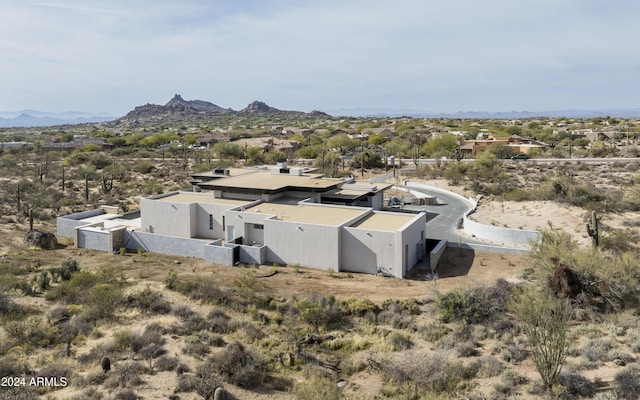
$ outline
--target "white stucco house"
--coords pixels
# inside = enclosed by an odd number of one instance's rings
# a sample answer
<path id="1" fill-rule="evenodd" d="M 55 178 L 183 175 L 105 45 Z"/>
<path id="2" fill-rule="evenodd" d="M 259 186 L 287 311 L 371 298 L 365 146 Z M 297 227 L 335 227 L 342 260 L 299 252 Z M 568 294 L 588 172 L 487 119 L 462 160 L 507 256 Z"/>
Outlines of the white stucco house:
<path id="1" fill-rule="evenodd" d="M 139 211 L 122 214 L 107 208 L 59 217 L 57 221 L 57 236 L 74 238 L 74 246 L 113 252 L 123 248 L 199 258 L 213 264 L 234 265 L 241 263 L 297 265 L 319 269 L 379 274 L 402 278 L 425 256 L 426 218 L 424 213 L 413 214 L 379 211 L 383 203 L 383 193 L 390 185 L 376 185 L 324 178 L 301 169 L 290 169 L 280 165 L 271 169 L 222 170 L 193 176 L 194 190 L 172 192 L 140 199 Z"/>

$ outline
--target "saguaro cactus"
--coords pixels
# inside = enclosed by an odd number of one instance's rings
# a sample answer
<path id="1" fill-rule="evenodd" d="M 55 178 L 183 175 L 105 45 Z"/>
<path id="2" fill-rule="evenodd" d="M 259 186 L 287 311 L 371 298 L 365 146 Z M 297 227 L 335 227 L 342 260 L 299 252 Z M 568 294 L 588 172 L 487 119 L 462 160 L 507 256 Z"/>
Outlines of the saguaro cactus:
<path id="1" fill-rule="evenodd" d="M 85 174 L 85 203 L 88 203 L 89 199 L 89 191 L 88 180 L 88 176 L 89 175 Z"/>
<path id="2" fill-rule="evenodd" d="M 587 233 L 592 239 L 592 243 L 595 249 L 599 244 L 599 222 L 600 218 L 597 214 L 596 211 L 592 211 L 590 219 L 586 224 Z"/>

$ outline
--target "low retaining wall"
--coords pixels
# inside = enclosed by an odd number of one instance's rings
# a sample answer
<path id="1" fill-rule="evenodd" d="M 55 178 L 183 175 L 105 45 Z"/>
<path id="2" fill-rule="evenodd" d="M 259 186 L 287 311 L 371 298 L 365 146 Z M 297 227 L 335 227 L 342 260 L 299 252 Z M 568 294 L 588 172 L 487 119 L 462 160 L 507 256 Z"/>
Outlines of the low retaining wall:
<path id="1" fill-rule="evenodd" d="M 539 240 L 540 236 L 537 231 L 526 230 L 500 227 L 484 224 L 472 220 L 468 217 L 473 213 L 469 212 L 464 215 L 464 230 L 468 233 L 474 235 L 479 238 L 493 241 L 494 242 L 501 242 L 507 245 L 529 246 L 532 241 L 535 242 Z"/>
<path id="2" fill-rule="evenodd" d="M 468 217 L 477 209 L 477 201 L 472 198 L 466 198 L 456 193 L 443 189 L 406 180 L 405 185 L 410 192 L 410 187 L 436 192 L 446 193 L 457 197 L 469 204 L 470 208 L 462 217 L 463 223 L 463 228 L 465 232 L 480 239 L 501 243 L 506 246 L 530 246 L 531 241 L 537 242 L 540 238 L 540 234 L 536 231 L 499 227 L 480 223 L 472 220 Z M 478 249 L 483 245 L 477 245 Z"/>

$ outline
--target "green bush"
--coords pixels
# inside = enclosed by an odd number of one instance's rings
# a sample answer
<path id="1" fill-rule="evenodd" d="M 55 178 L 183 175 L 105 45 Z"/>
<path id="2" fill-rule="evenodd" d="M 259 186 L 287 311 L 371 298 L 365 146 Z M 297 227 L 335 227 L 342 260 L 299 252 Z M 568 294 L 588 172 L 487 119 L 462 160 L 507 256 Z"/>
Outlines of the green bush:
<path id="1" fill-rule="evenodd" d="M 377 313 L 380 311 L 380 307 L 369 299 L 365 298 L 357 298 L 351 297 L 346 299 L 340 300 L 340 306 L 344 311 L 348 315 L 353 316 L 357 316 L 361 317 L 370 312 Z"/>

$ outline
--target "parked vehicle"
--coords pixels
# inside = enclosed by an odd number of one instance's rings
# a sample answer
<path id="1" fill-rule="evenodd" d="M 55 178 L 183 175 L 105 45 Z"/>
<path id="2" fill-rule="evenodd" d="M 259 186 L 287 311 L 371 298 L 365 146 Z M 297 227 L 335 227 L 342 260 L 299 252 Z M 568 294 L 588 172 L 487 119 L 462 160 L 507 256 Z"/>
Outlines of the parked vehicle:
<path id="1" fill-rule="evenodd" d="M 527 154 L 525 153 L 520 153 L 511 157 L 511 159 L 515 161 L 516 160 L 527 160 L 531 157 Z"/>

